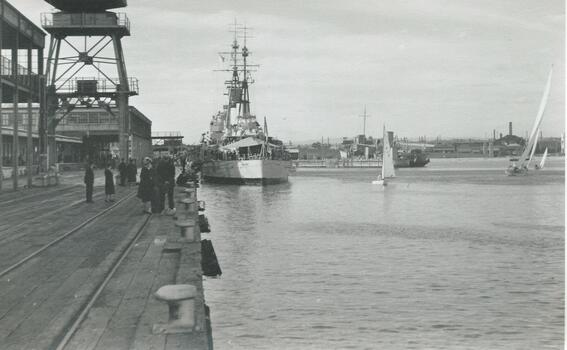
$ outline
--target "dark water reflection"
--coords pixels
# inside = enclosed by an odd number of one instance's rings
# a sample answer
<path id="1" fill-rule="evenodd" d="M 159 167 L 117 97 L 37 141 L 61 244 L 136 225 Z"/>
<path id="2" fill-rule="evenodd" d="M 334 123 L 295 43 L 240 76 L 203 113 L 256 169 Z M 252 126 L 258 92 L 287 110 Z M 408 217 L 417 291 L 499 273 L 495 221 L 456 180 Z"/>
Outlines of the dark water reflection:
<path id="1" fill-rule="evenodd" d="M 508 178 L 503 175 L 503 160 L 436 160 L 426 169 L 399 169 L 397 178 L 383 191 L 370 184 L 376 172 L 371 169 L 335 169 L 301 170 L 284 185 L 261 187 L 204 185 L 200 195 L 207 201 L 207 212 L 213 232 L 205 238 L 212 239 L 223 270 L 222 278 L 205 281 L 206 298 L 211 308 L 216 349 L 517 349 L 563 348 L 564 321 L 564 175 L 562 159 L 550 159 L 549 168 L 528 177 Z"/>

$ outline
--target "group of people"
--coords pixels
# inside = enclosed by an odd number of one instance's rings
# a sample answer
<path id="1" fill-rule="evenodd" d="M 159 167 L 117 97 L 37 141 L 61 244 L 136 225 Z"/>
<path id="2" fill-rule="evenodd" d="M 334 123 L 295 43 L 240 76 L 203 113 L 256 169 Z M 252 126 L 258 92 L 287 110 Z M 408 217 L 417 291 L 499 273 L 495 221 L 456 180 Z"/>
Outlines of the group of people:
<path id="1" fill-rule="evenodd" d="M 165 156 L 154 161 L 148 157 L 144 158 L 143 165 L 140 174 L 140 181 L 138 191 L 138 196 L 141 200 L 144 206 L 143 211 L 146 213 L 161 213 L 167 215 L 174 215 L 176 211 L 173 197 L 175 182 L 175 166 L 173 160 L 170 156 Z M 165 201 L 167 195 L 167 208 Z"/>
<path id="2" fill-rule="evenodd" d="M 137 173 L 137 168 L 134 159 L 130 159 L 127 165 L 123 158 L 118 166 L 118 168 L 120 179 L 120 186 L 125 186 L 127 182 L 130 185 L 136 183 Z"/>
<path id="3" fill-rule="evenodd" d="M 123 158 L 118 167 L 120 178 L 120 186 L 126 186 L 126 182 L 131 185 L 136 183 L 137 173 L 137 168 L 134 160 L 130 159 L 128 164 L 126 164 Z M 105 178 L 105 202 L 114 202 L 113 196 L 115 192 L 114 174 L 112 170 L 114 166 L 110 163 L 106 163 L 104 172 Z M 86 186 L 86 203 L 94 203 L 92 198 L 93 194 L 94 180 L 94 170 L 95 166 L 93 162 L 89 161 L 85 169 L 84 182 Z"/>
<path id="4" fill-rule="evenodd" d="M 94 163 L 90 162 L 86 166 L 84 178 L 84 182 L 86 186 L 86 203 L 94 203 L 93 199 L 94 175 Z M 105 202 L 114 202 L 113 195 L 115 194 L 114 177 L 110 164 L 106 164 L 104 173 L 105 175 Z"/>
<path id="5" fill-rule="evenodd" d="M 140 172 L 137 196 L 142 200 L 144 213 L 161 213 L 167 215 L 173 215 L 176 213 L 174 197 L 174 188 L 177 182 L 181 187 L 188 182 L 196 181 L 197 163 L 190 165 L 190 171 L 184 171 L 187 163 L 185 158 L 180 159 L 181 173 L 176 181 L 175 177 L 176 173 L 175 163 L 171 156 L 167 155 L 162 157 L 154 159 L 147 157 L 143 159 L 143 165 Z M 120 186 L 136 184 L 137 174 L 137 169 L 134 160 L 131 159 L 127 165 L 123 160 L 118 166 L 118 170 L 120 175 L 119 182 Z M 115 193 L 114 176 L 110 162 L 105 167 L 105 201 L 114 202 L 113 196 Z M 93 163 L 89 162 L 85 172 L 84 181 L 86 185 L 86 203 L 93 203 L 94 167 Z"/>

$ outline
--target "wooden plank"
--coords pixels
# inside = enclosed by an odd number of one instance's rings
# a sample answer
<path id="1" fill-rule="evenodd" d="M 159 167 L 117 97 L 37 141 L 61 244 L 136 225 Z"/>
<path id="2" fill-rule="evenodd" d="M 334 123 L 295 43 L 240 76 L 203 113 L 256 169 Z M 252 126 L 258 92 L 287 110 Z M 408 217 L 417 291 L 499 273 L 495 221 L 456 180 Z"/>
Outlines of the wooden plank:
<path id="1" fill-rule="evenodd" d="M 134 339 L 130 347 L 131 350 L 162 349 L 165 347 L 166 335 L 152 334 L 153 325 L 157 323 L 166 323 L 168 319 L 168 308 L 166 304 L 153 297 L 154 293 L 162 286 L 174 283 L 175 273 L 178 265 L 179 253 L 162 253 L 159 266 L 152 285 L 150 296 L 147 301 L 139 321 Z"/>
<path id="2" fill-rule="evenodd" d="M 120 223 L 126 228 L 133 226 L 143 217 L 123 215 L 125 211 L 130 213 L 135 203 L 119 208 L 115 217 L 111 217 L 101 226 L 93 225 L 80 232 L 78 237 L 64 241 L 46 254 L 51 260 L 53 264 L 41 265 L 39 269 L 25 268 L 32 275 L 41 272 L 40 276 L 47 276 L 48 280 L 41 279 L 29 295 L 41 299 L 41 304 L 36 303 L 35 310 L 28 307 L 13 310 L 0 321 L 9 323 L 8 327 L 0 326 L 3 332 L 7 332 L 8 339 L 4 339 L 5 343 L 18 345 L 22 348 L 29 348 L 28 345 L 35 348 L 48 348 L 52 341 L 67 325 L 69 321 L 83 305 L 88 297 L 104 277 L 115 259 L 121 246 L 126 244 L 125 235 L 116 233 L 113 227 Z M 99 256 L 93 260 L 86 259 L 89 254 Z M 24 281 L 33 279 L 28 274 Z M 15 288 L 12 292 L 16 293 L 19 289 Z M 37 337 L 29 336 L 37 333 Z M 123 225 L 126 217 L 127 224 Z M 106 258 L 101 262 L 102 256 Z M 18 321 L 24 316 L 24 320 Z M 137 231 L 135 227 L 131 230 Z"/>

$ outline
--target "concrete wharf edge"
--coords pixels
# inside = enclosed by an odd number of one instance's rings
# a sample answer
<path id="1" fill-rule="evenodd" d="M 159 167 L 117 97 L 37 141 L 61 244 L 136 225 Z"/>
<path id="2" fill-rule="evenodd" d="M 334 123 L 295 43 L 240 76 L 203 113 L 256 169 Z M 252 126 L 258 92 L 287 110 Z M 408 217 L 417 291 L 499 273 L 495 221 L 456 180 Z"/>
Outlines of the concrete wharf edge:
<path id="1" fill-rule="evenodd" d="M 153 214 L 142 236 L 128 257 L 123 263 L 67 345 L 65 349 L 165 349 L 212 349 L 212 331 L 207 327 L 201 263 L 201 238 L 198 222 L 198 211 L 187 212 L 178 204 L 176 220 L 194 220 L 194 242 L 183 241 L 173 216 Z M 195 326 L 192 332 L 171 334 L 154 334 L 152 329 L 154 324 L 164 324 L 168 322 L 169 313 L 167 304 L 156 299 L 154 294 L 160 287 L 171 284 L 191 284 L 197 288 L 197 295 L 195 299 Z M 176 187 L 176 198 L 183 198 L 186 194 L 181 191 L 185 189 Z"/>

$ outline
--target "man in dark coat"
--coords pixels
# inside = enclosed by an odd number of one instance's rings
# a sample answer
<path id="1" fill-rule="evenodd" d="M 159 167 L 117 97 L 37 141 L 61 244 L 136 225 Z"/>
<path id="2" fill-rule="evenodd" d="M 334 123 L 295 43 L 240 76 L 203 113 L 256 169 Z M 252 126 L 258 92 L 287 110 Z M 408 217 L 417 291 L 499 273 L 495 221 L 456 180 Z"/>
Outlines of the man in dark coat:
<path id="1" fill-rule="evenodd" d="M 127 174 L 127 166 L 123 159 L 121 159 L 121 161 L 118 166 L 119 173 L 120 177 L 120 186 L 125 186 Z"/>
<path id="2" fill-rule="evenodd" d="M 89 203 L 93 203 L 92 197 L 93 193 L 94 177 L 93 166 L 92 162 L 88 162 L 87 166 L 86 166 L 84 178 L 84 182 L 86 186 L 86 202 Z"/>
<path id="3" fill-rule="evenodd" d="M 169 215 L 175 215 L 175 207 L 173 195 L 175 182 L 175 167 L 172 158 L 167 154 L 160 162 L 158 166 L 157 171 L 159 178 L 161 182 L 160 187 L 160 206 L 164 214 Z M 166 193 L 168 198 L 168 209 L 164 209 L 165 205 L 165 199 Z"/>
<path id="4" fill-rule="evenodd" d="M 138 196 L 141 200 L 144 206 L 143 211 L 146 213 L 151 214 L 151 201 L 154 196 L 155 182 L 155 171 L 152 166 L 152 162 L 150 158 L 146 157 L 143 161 L 144 165 L 141 170 L 140 177 L 140 183 L 138 189 Z"/>

